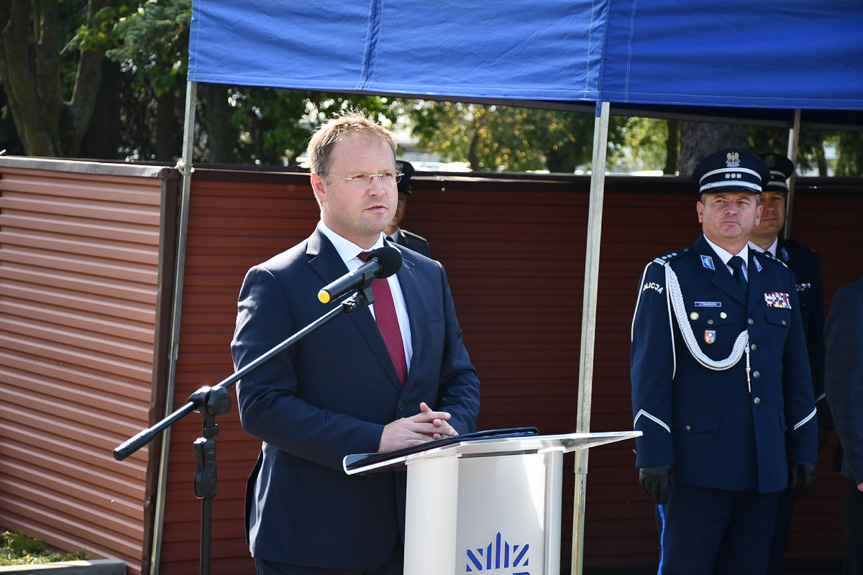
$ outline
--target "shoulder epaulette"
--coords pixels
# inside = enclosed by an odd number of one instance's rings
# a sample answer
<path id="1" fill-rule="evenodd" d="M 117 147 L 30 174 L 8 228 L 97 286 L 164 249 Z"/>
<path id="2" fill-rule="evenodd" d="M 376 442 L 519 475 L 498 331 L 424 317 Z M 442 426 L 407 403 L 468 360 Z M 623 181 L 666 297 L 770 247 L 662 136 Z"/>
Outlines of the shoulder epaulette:
<path id="1" fill-rule="evenodd" d="M 683 249 L 672 252 L 659 257 L 654 259 L 654 263 L 657 263 L 662 265 L 666 265 L 667 263 L 684 255 L 689 251 L 689 248 L 683 248 Z"/>
<path id="2" fill-rule="evenodd" d="M 401 231 L 407 236 L 420 240 L 427 243 L 429 242 L 422 236 L 413 232 L 406 230 L 402 229 Z"/>
<path id="3" fill-rule="evenodd" d="M 788 269 L 788 265 L 783 261 L 771 253 L 769 252 L 760 252 L 755 254 L 755 256 L 764 256 L 766 260 L 772 261 L 777 263 Z"/>

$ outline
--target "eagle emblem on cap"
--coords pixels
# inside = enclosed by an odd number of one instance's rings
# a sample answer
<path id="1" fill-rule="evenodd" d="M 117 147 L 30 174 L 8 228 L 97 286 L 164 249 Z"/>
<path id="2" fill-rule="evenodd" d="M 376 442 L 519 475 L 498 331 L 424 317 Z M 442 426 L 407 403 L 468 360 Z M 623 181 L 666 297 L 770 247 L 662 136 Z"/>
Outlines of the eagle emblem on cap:
<path id="1" fill-rule="evenodd" d="M 739 156 L 739 152 L 735 151 L 732 151 L 727 153 L 726 163 L 727 167 L 738 167 L 740 163 Z"/>
<path id="2" fill-rule="evenodd" d="M 769 167 L 773 167 L 775 164 L 776 160 L 776 156 L 773 154 L 768 154 L 764 156 L 763 157 L 763 158 L 768 166 Z"/>

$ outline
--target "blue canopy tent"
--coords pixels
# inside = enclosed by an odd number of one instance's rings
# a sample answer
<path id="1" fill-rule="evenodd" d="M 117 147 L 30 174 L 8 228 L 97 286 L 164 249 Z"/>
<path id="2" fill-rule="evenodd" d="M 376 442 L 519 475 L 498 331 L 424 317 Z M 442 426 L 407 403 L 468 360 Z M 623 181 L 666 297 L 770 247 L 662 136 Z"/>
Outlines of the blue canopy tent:
<path id="1" fill-rule="evenodd" d="M 702 0 L 523 0 L 516 2 L 481 2 L 462 0 L 368 0 L 364 2 L 273 0 L 193 0 L 192 10 L 184 154 L 180 164 L 184 179 L 174 319 L 176 345 L 181 303 L 196 83 L 202 82 L 510 104 L 597 111 L 593 166 L 604 166 L 610 106 L 622 113 L 672 117 L 715 116 L 793 127 L 863 126 L 863 5 L 857 0 L 814 3 L 809 0 L 728 0 L 719 3 Z M 577 431 L 589 431 L 595 318 L 604 171 L 595 169 L 592 176 L 583 313 Z M 583 506 L 587 454 L 576 459 L 576 514 Z M 580 542 L 573 538 L 573 573 L 581 572 Z"/>

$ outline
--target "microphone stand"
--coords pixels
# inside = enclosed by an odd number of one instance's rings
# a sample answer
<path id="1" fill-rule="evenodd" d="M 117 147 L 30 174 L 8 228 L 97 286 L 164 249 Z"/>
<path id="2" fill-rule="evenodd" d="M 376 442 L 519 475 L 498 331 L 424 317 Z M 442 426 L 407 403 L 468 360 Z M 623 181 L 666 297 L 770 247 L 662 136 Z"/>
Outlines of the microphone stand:
<path id="1" fill-rule="evenodd" d="M 204 386 L 192 393 L 187 403 L 154 425 L 140 432 L 113 450 L 115 460 L 122 461 L 153 440 L 157 434 L 196 410 L 203 417 L 203 436 L 196 439 L 193 444 L 196 460 L 196 470 L 194 482 L 195 495 L 201 503 L 200 575 L 210 575 L 211 544 L 212 502 L 216 494 L 217 476 L 216 453 L 216 437 L 220 432 L 215 417 L 230 412 L 231 401 L 227 388 L 278 354 L 299 342 L 304 337 L 343 313 L 349 314 L 363 306 L 367 306 L 375 301 L 371 288 L 373 276 L 368 278 L 355 294 L 330 311 L 214 386 Z"/>

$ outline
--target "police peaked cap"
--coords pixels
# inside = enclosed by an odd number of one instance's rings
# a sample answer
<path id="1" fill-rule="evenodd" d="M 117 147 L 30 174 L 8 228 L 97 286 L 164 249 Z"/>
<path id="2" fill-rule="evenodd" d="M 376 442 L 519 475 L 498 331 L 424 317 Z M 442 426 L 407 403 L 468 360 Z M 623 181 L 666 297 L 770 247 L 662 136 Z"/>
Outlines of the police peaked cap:
<path id="1" fill-rule="evenodd" d="M 738 148 L 729 148 L 710 154 L 697 166 L 693 174 L 693 183 L 700 194 L 708 193 L 733 192 L 746 192 L 760 194 L 762 190 L 770 181 L 770 171 L 766 163 L 757 155 L 749 151 Z"/>
<path id="2" fill-rule="evenodd" d="M 771 178 L 764 191 L 779 191 L 787 193 L 789 190 L 787 183 L 787 179 L 789 179 L 794 172 L 795 167 L 793 162 L 787 157 L 780 154 L 770 153 L 760 154 L 760 156 L 767 164 L 770 171 Z"/>
<path id="3" fill-rule="evenodd" d="M 402 177 L 398 184 L 398 193 L 408 194 L 409 195 L 412 193 L 410 189 L 410 180 L 415 171 L 413 167 L 409 162 L 401 160 L 397 160 L 396 165 L 396 170 L 403 173 Z"/>

